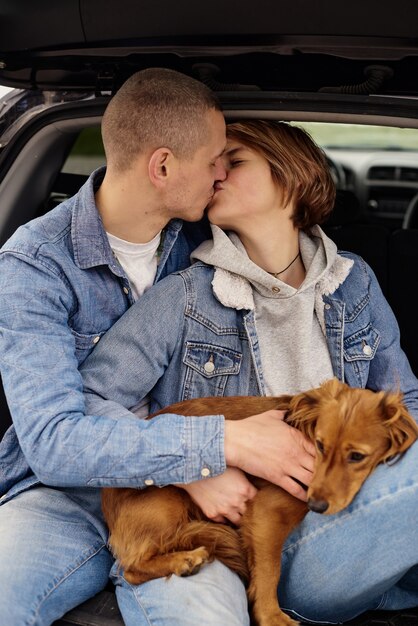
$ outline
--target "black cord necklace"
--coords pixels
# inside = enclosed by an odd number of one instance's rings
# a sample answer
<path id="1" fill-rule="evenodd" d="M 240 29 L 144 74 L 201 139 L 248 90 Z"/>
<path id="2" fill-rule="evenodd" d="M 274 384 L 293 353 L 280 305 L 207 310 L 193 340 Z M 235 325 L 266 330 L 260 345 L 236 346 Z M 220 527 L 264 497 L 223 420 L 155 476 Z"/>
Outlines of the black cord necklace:
<path id="1" fill-rule="evenodd" d="M 268 273 L 274 277 L 277 278 L 280 274 L 284 273 L 287 269 L 289 269 L 294 262 L 298 259 L 300 255 L 300 251 L 299 251 L 295 258 L 289 263 L 289 265 L 279 272 L 266 272 Z"/>

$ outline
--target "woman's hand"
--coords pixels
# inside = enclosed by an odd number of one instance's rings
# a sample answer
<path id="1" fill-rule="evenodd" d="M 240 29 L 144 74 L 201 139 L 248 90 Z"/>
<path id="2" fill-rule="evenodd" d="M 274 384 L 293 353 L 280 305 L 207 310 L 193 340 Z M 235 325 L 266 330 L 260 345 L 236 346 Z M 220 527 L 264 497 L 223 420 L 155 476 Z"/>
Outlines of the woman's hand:
<path id="1" fill-rule="evenodd" d="M 315 447 L 300 431 L 284 422 L 285 411 L 271 410 L 237 421 L 225 420 L 225 458 L 228 465 L 239 467 L 247 473 L 260 477 L 280 486 L 291 494 L 300 499 L 306 501 L 306 491 L 299 483 L 308 486 L 311 481 L 314 467 Z"/>
<path id="2" fill-rule="evenodd" d="M 201 480 L 188 484 L 177 485 L 185 490 L 208 518 L 213 521 L 218 522 L 224 522 L 228 520 L 234 524 L 239 525 L 242 516 L 246 509 L 247 502 L 253 498 L 257 492 L 256 488 L 252 485 L 243 472 L 237 468 L 228 467 L 224 473 L 218 476 Z"/>

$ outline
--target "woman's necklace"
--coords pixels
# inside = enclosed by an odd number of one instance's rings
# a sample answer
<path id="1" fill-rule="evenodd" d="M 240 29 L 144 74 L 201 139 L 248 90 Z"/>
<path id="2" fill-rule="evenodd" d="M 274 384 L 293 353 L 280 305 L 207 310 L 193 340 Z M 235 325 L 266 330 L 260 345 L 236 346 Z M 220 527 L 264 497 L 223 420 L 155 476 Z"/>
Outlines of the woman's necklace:
<path id="1" fill-rule="evenodd" d="M 287 269 L 289 269 L 294 262 L 298 259 L 300 255 L 300 250 L 297 255 L 295 257 L 289 264 L 288 266 L 287 266 L 282 270 L 278 272 L 266 272 L 268 273 L 274 277 L 277 278 L 280 274 L 284 273 Z"/>

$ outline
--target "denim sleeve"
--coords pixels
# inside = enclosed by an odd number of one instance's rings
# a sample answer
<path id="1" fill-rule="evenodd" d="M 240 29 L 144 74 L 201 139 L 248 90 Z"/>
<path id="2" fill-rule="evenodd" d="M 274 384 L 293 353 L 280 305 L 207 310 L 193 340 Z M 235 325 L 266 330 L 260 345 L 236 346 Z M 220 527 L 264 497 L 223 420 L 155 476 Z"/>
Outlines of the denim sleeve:
<path id="1" fill-rule="evenodd" d="M 377 352 L 371 362 L 367 386 L 373 390 L 388 389 L 399 390 L 403 393 L 405 403 L 414 418 L 418 422 L 418 381 L 411 368 L 407 357 L 400 344 L 400 330 L 395 316 L 381 289 L 373 270 L 363 261 L 364 269 L 369 285 L 369 291 L 372 321 L 373 325 L 380 330 L 381 337 Z"/>
<path id="2" fill-rule="evenodd" d="M 171 414 L 149 421 L 140 420 L 124 407 L 132 405 L 123 401 L 123 378 L 130 380 L 125 373 L 135 359 L 131 349 L 128 359 L 118 351 L 118 341 L 107 355 L 101 349 L 94 362 L 99 366 L 101 357 L 113 375 L 122 379 L 121 390 L 108 403 L 98 396 L 96 405 L 89 401 L 87 413 L 82 379 L 75 354 L 74 338 L 68 323 L 74 305 L 65 276 L 60 275 L 56 267 L 20 254 L 2 254 L 0 262 L 0 358 L 3 383 L 20 445 L 30 467 L 42 483 L 55 486 L 118 486 L 141 487 L 152 482 L 159 485 L 188 482 L 200 479 L 202 468 L 208 468 L 213 476 L 225 470 L 223 416 L 213 416 L 195 419 Z M 154 339 L 168 340 L 168 333 L 159 333 L 167 324 L 168 307 L 164 310 L 156 300 L 148 313 L 149 319 L 158 321 L 152 332 Z M 152 380 L 160 375 L 162 364 L 155 370 L 150 360 L 144 365 L 145 371 L 140 376 L 147 394 L 152 387 Z M 145 339 L 151 341 L 151 327 Z M 177 284 L 176 299 L 181 300 Z M 137 328 L 137 334 L 142 335 L 142 329 Z"/>

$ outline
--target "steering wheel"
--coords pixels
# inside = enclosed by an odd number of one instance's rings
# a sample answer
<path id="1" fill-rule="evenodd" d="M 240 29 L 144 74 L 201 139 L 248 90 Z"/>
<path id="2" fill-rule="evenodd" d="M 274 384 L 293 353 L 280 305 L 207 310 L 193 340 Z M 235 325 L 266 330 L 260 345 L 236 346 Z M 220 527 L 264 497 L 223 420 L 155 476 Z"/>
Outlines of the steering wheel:
<path id="1" fill-rule="evenodd" d="M 333 178 L 335 185 L 337 189 L 346 189 L 346 175 L 344 169 L 340 163 L 333 160 L 327 153 L 326 157 L 332 178 Z"/>

